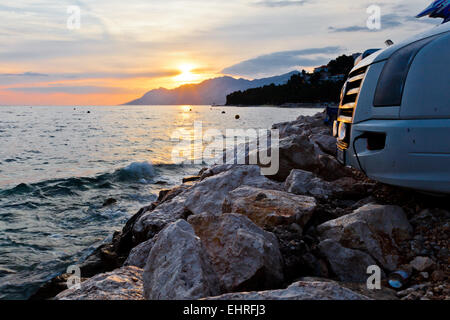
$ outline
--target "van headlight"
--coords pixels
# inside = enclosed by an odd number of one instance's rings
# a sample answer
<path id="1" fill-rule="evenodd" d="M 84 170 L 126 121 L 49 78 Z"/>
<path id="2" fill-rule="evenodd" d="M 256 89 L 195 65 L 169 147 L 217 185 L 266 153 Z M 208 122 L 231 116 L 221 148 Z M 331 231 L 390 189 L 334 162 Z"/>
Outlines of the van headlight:
<path id="1" fill-rule="evenodd" d="M 338 130 L 339 122 L 335 120 L 333 123 L 333 137 L 337 137 L 338 135 Z"/>
<path id="2" fill-rule="evenodd" d="M 346 137 L 347 130 L 347 126 L 346 123 L 342 122 L 340 122 L 338 130 L 338 139 L 340 140 L 344 140 Z"/>
<path id="3" fill-rule="evenodd" d="M 401 104 L 404 88 L 409 70 L 415 57 L 422 48 L 435 39 L 438 35 L 417 41 L 398 50 L 390 57 L 384 66 L 378 82 L 373 103 L 375 107 L 400 106 Z"/>

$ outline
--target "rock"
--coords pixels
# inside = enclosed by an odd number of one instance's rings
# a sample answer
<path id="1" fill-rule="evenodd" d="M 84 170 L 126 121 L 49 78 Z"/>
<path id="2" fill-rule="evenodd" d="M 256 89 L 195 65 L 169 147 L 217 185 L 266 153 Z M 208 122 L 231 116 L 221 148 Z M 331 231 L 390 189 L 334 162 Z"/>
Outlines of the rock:
<path id="1" fill-rule="evenodd" d="M 369 254 L 377 261 L 379 265 L 390 271 L 394 271 L 401 262 L 399 245 L 401 242 L 410 238 L 412 232 L 412 228 L 403 209 L 397 206 L 387 206 L 372 204 L 368 204 L 358 209 L 352 213 L 327 222 L 317 227 L 321 240 L 329 239 L 338 242 L 344 247 L 363 251 Z"/>
<path id="2" fill-rule="evenodd" d="M 198 181 L 202 178 L 199 176 L 192 176 L 190 177 L 186 177 L 182 179 L 182 182 L 185 183 Z"/>
<path id="3" fill-rule="evenodd" d="M 188 221 L 194 228 L 196 233 L 202 241 L 210 257 L 214 269 L 218 275 L 222 285 L 226 292 L 245 290 L 253 290 L 273 288 L 283 283 L 282 259 L 277 238 L 271 233 L 263 230 L 246 217 L 240 214 L 228 213 L 221 216 L 205 213 L 189 217 Z"/>
<path id="4" fill-rule="evenodd" d="M 328 181 L 334 181 L 340 178 L 347 177 L 352 177 L 353 173 L 352 169 L 342 165 L 332 156 L 328 155 L 318 155 L 318 159 L 315 170 L 322 178 Z"/>
<path id="5" fill-rule="evenodd" d="M 434 267 L 435 266 L 435 262 L 431 259 L 427 257 L 421 257 L 419 256 L 410 262 L 410 266 L 415 270 L 419 272 L 423 272 L 428 270 Z"/>
<path id="6" fill-rule="evenodd" d="M 179 195 L 174 197 L 174 198 L 159 205 L 153 210 L 147 211 L 137 219 L 133 226 L 133 237 L 137 243 L 141 243 L 152 238 L 162 230 L 167 225 L 180 219 L 186 219 L 191 214 L 185 206 L 185 197 L 182 196 L 183 192 Z"/>
<path id="7" fill-rule="evenodd" d="M 441 270 L 436 270 L 432 273 L 431 277 L 434 282 L 439 282 L 444 280 L 446 276 L 444 272 Z"/>
<path id="8" fill-rule="evenodd" d="M 220 294 L 218 279 L 213 270 L 200 240 L 195 234 L 193 228 L 184 220 L 179 220 L 165 227 L 158 235 L 148 257 L 144 272 L 144 294 L 147 300 L 180 300 L 197 299 L 208 296 Z"/>
<path id="9" fill-rule="evenodd" d="M 117 203 L 117 200 L 113 198 L 109 198 L 105 200 L 103 204 L 103 207 L 109 206 L 114 204 Z"/>
<path id="10" fill-rule="evenodd" d="M 261 174 L 261 169 L 256 165 L 244 165 L 234 167 L 229 170 L 206 179 L 195 185 L 184 193 L 186 200 L 185 206 L 194 214 L 199 214 L 205 212 L 216 214 L 221 214 L 222 210 L 222 206 L 226 196 L 231 191 L 243 185 L 265 189 L 276 190 L 283 190 L 280 184 L 270 180 Z"/>
<path id="11" fill-rule="evenodd" d="M 143 269 L 145 267 L 147 260 L 149 254 L 154 245 L 155 239 L 156 238 L 152 238 L 152 239 L 146 241 L 133 248 L 124 264 L 124 266 L 135 266 Z"/>
<path id="12" fill-rule="evenodd" d="M 233 166 L 228 170 L 205 179 L 189 187 L 171 199 L 157 206 L 155 210 L 147 212 L 138 219 L 133 228 L 133 232 L 136 239 L 140 240 L 139 242 L 145 241 L 151 238 L 155 235 L 168 224 L 180 219 L 185 219 L 190 215 L 206 212 L 214 214 L 221 214 L 224 200 L 228 193 L 242 185 L 252 186 L 265 189 L 278 190 L 283 190 L 280 184 L 270 180 L 261 174 L 260 168 L 256 165 L 243 165 L 241 166 Z"/>
<path id="13" fill-rule="evenodd" d="M 318 145 L 321 150 L 326 153 L 333 156 L 336 156 L 337 152 L 337 139 L 330 135 L 320 134 L 313 134 L 309 137 L 314 143 Z"/>
<path id="14" fill-rule="evenodd" d="M 354 292 L 346 288 L 341 286 L 337 283 L 332 281 L 326 281 L 322 282 L 316 281 L 311 282 L 299 281 L 291 285 L 286 289 L 266 291 L 233 293 L 220 296 L 207 298 L 206 300 L 369 300 L 369 298 L 363 295 Z"/>
<path id="15" fill-rule="evenodd" d="M 299 195 L 311 195 L 315 197 L 322 198 L 327 198 L 335 192 L 342 191 L 332 184 L 323 180 L 316 176 L 312 172 L 296 169 L 292 170 L 285 182 L 285 190 L 291 193 Z"/>
<path id="16" fill-rule="evenodd" d="M 58 276 L 45 283 L 34 293 L 29 297 L 29 300 L 47 300 L 52 299 L 60 293 L 67 290 L 67 281 L 71 275 L 65 273 Z"/>
<path id="17" fill-rule="evenodd" d="M 223 212 L 228 214 L 232 212 L 242 214 L 246 216 L 256 224 L 261 227 L 296 223 L 299 228 L 304 227 L 311 217 L 316 207 L 316 203 L 315 199 L 311 197 L 301 196 L 275 190 L 268 190 L 246 186 L 243 186 L 230 192 L 224 202 L 223 207 Z"/>
<path id="18" fill-rule="evenodd" d="M 304 134 L 309 135 L 315 133 L 319 133 L 332 135 L 329 128 L 325 126 L 324 121 L 325 117 L 323 113 L 319 113 L 313 116 L 301 116 L 294 121 L 287 122 L 275 124 L 271 127 L 274 129 L 278 129 L 280 134 L 280 138 L 284 138 L 293 135 L 299 135 Z"/>
<path id="19" fill-rule="evenodd" d="M 142 269 L 132 266 L 127 266 L 108 273 L 100 274 L 81 283 L 80 288 L 75 287 L 64 291 L 57 295 L 55 299 L 58 300 L 143 300 L 143 292 Z"/>
<path id="20" fill-rule="evenodd" d="M 178 186 L 168 190 L 162 190 L 160 191 L 157 199 L 157 203 L 160 204 L 171 200 L 180 194 L 184 191 L 188 189 L 189 187 L 190 186 L 184 184 L 179 186 Z"/>
<path id="21" fill-rule="evenodd" d="M 375 186 L 374 183 L 365 182 L 355 179 L 351 177 L 343 177 L 333 181 L 333 184 L 336 189 L 336 193 L 335 196 L 339 198 L 354 199 L 366 199 L 362 202 L 366 201 L 364 204 L 367 204 L 374 201 L 367 201 L 371 197 L 367 197 L 368 194 L 371 194 Z M 355 208 L 362 206 L 361 204 Z"/>
<path id="22" fill-rule="evenodd" d="M 309 139 L 307 135 L 304 134 L 300 135 L 293 135 L 279 140 L 279 172 L 272 178 L 283 181 L 288 177 L 292 169 L 299 169 L 312 171 L 317 168 L 318 159 L 314 145 Z"/>
<path id="23" fill-rule="evenodd" d="M 349 282 L 366 282 L 369 276 L 367 273 L 367 268 L 377 264 L 371 256 L 359 250 L 349 249 L 342 246 L 338 243 L 332 240 L 324 240 L 319 245 L 320 252 L 325 256 L 329 263 L 333 272 L 334 272 L 340 281 Z M 386 277 L 383 273 L 382 277 Z"/>
<path id="24" fill-rule="evenodd" d="M 229 170 L 238 165 L 230 164 L 223 164 L 221 165 L 215 165 L 209 168 L 203 169 L 199 172 L 199 176 L 201 177 L 201 180 L 203 180 L 210 177 L 221 173 Z"/>

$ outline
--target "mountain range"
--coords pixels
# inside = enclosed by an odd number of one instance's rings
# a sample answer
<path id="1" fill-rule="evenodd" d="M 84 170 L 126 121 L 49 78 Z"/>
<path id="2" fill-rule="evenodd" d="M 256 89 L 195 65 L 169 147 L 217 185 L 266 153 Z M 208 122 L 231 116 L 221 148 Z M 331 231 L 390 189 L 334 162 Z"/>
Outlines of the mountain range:
<path id="1" fill-rule="evenodd" d="M 272 84 L 279 85 L 287 83 L 291 76 L 301 72 L 297 71 L 293 71 L 282 75 L 266 78 L 251 80 L 240 78 L 238 79 L 227 76 L 206 80 L 198 84 L 186 84 L 174 89 L 169 89 L 161 88 L 152 90 L 148 92 L 140 98 L 124 104 L 126 105 L 177 105 L 181 104 L 198 105 L 224 105 L 226 102 L 226 96 L 231 93 L 241 90 L 242 91 L 252 88 L 256 88 Z"/>

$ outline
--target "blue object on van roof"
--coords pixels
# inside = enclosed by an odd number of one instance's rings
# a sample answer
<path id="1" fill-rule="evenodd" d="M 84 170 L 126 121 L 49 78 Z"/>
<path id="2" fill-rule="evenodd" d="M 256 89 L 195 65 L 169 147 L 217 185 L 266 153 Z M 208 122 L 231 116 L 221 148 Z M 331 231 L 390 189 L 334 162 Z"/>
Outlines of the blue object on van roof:
<path id="1" fill-rule="evenodd" d="M 450 20 L 450 0 L 436 0 L 428 7 L 422 12 L 418 15 L 416 17 L 418 18 L 426 16 L 428 16 L 432 18 L 442 18 L 444 19 L 443 23 L 449 22 Z"/>

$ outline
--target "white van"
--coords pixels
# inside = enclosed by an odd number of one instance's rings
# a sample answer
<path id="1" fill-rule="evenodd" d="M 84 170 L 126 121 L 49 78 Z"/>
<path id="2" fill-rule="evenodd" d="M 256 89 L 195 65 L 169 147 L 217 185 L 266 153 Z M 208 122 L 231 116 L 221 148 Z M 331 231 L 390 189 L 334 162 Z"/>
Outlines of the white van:
<path id="1" fill-rule="evenodd" d="M 384 183 L 426 191 L 450 194 L 450 23 L 446 23 L 407 40 L 371 54 L 359 62 L 351 72 L 343 89 L 337 120 L 334 124 L 334 134 L 337 138 L 338 158 L 341 163 L 361 170 L 369 177 Z"/>

